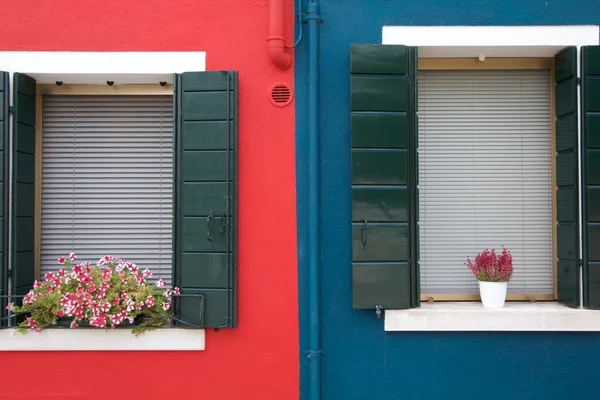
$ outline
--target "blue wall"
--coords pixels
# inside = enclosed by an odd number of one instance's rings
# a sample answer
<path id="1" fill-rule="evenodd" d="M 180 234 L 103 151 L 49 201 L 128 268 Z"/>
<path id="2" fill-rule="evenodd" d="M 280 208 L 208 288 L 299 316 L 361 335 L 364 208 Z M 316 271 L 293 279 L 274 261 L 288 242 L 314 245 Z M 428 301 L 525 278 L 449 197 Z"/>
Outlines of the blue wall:
<path id="1" fill-rule="evenodd" d="M 322 238 L 322 347 L 325 356 L 322 363 L 322 392 L 324 400 L 477 398 L 486 399 L 570 399 L 599 398 L 600 381 L 595 370 L 600 358 L 600 334 L 577 333 L 384 333 L 382 320 L 376 320 L 374 312 L 353 311 L 351 305 L 350 198 L 349 49 L 350 43 L 381 43 L 382 25 L 561 25 L 600 24 L 600 0 L 401 0 L 321 0 L 321 89 L 320 93 L 322 190 L 321 204 Z M 307 157 L 307 62 L 306 39 L 296 49 L 296 116 L 299 282 L 301 353 L 307 351 L 307 240 L 308 180 Z M 301 391 L 303 400 L 307 396 L 308 360 L 301 356 Z"/>

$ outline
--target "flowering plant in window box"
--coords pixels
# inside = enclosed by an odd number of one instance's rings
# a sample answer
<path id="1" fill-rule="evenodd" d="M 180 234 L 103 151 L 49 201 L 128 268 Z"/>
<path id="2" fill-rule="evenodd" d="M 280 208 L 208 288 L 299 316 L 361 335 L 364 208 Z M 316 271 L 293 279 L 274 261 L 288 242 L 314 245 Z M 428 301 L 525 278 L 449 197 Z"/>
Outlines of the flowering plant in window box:
<path id="1" fill-rule="evenodd" d="M 46 273 L 44 282 L 35 281 L 33 287 L 25 297 L 21 306 L 11 303 L 6 307 L 15 314 L 25 313 L 29 315 L 16 329 L 23 334 L 29 329 L 39 332 L 44 328 L 50 327 L 65 319 L 70 320 L 70 328 L 76 328 L 80 325 L 101 328 L 113 328 L 124 323 L 133 324 L 141 318 L 142 322 L 133 327 L 132 333 L 136 335 L 165 324 L 171 320 L 171 297 L 180 293 L 178 288 L 169 288 L 161 278 L 155 285 L 148 284 L 147 279 L 153 275 L 148 269 L 142 270 L 135 264 L 109 255 L 102 258 L 93 267 L 87 262 L 73 264 L 77 257 L 75 253 L 70 253 L 69 257 L 60 257 L 57 262 L 65 267 L 54 273 L 50 272 Z"/>
<path id="2" fill-rule="evenodd" d="M 473 273 L 479 281 L 480 293 L 484 308 L 503 308 L 506 296 L 507 284 L 511 279 L 513 274 L 513 261 L 511 253 L 502 245 L 502 252 L 498 255 L 493 248 L 492 250 L 486 249 L 477 255 L 474 262 L 468 257 L 465 264 Z"/>

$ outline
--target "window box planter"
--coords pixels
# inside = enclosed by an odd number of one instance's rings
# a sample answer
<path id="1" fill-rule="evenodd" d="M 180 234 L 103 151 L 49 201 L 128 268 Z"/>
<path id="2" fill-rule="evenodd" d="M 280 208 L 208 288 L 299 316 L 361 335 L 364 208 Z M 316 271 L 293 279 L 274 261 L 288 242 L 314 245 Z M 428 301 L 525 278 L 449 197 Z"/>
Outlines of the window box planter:
<path id="1" fill-rule="evenodd" d="M 45 282 L 35 282 L 32 289 L 24 298 L 21 306 L 16 306 L 12 303 L 6 307 L 14 313 L 26 315 L 24 320 L 19 320 L 18 331 L 25 333 L 29 329 L 39 332 L 46 328 L 67 326 L 71 328 L 85 327 L 106 328 L 114 328 L 128 325 L 132 326 L 132 333 L 136 335 L 167 324 L 173 316 L 170 312 L 172 295 L 179 295 L 179 288 L 166 288 L 166 283 L 160 279 L 155 285 L 148 284 L 147 279 L 153 275 L 149 270 L 140 271 L 136 264 L 110 256 L 105 256 L 92 267 L 89 262 L 70 264 L 78 257 L 72 252 L 68 258 L 60 257 L 58 263 L 66 267 L 55 274 L 50 272 L 45 275 Z"/>

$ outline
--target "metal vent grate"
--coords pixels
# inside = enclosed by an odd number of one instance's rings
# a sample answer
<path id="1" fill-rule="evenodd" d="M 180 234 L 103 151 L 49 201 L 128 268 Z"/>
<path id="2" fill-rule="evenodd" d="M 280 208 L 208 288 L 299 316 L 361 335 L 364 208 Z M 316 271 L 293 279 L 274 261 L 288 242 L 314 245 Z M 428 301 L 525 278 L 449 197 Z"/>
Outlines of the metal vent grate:
<path id="1" fill-rule="evenodd" d="M 279 107 L 283 107 L 291 103 L 292 97 L 292 91 L 287 85 L 281 84 L 277 84 L 271 87 L 270 93 L 270 97 L 271 101 L 274 105 Z"/>

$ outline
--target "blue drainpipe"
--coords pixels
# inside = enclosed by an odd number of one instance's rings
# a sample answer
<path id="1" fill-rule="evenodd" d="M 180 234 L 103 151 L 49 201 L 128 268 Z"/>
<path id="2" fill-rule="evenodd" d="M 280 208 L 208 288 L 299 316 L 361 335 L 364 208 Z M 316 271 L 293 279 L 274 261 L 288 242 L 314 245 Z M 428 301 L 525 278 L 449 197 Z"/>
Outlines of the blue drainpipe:
<path id="1" fill-rule="evenodd" d="M 308 113 L 309 129 L 308 136 L 309 202 L 309 241 L 308 245 L 309 261 L 309 349 L 307 353 L 310 363 L 309 400 L 319 400 L 321 392 L 321 361 L 322 355 L 320 339 L 320 325 L 321 321 L 320 310 L 320 178 L 319 101 L 319 26 L 320 20 L 318 0 L 309 0 L 307 5 L 308 37 L 308 88 L 309 94 Z"/>

